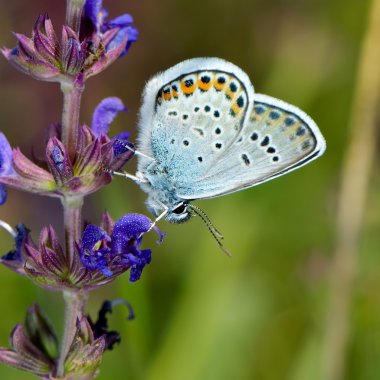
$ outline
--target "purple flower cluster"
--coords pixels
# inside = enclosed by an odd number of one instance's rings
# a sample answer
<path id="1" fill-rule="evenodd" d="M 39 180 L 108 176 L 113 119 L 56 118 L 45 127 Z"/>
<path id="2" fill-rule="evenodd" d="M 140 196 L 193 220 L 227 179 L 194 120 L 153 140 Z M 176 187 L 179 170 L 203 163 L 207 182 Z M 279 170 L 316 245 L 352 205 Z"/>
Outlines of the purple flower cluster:
<path id="1" fill-rule="evenodd" d="M 36 79 L 60 83 L 64 101 L 61 123 L 53 123 L 48 127 L 45 144 L 45 157 L 37 162 L 25 156 L 18 147 L 12 148 L 4 134 L 0 132 L 0 206 L 7 200 L 7 186 L 27 192 L 59 198 L 62 204 L 65 233 L 65 243 L 61 242 L 53 225 L 42 227 L 38 240 L 33 240 L 30 230 L 24 224 L 18 224 L 14 231 L 6 222 L 0 222 L 14 237 L 14 248 L 0 258 L 2 264 L 46 289 L 53 291 L 62 291 L 66 304 L 66 313 L 69 317 L 65 324 L 61 346 L 49 321 L 36 304 L 29 308 L 24 324 L 17 324 L 11 335 L 11 348 L 0 348 L 0 362 L 32 373 L 44 379 L 91 379 L 96 376 L 104 351 L 113 347 L 121 339 L 117 331 L 108 331 L 106 314 L 112 311 L 112 306 L 123 301 L 106 302 L 100 311 L 98 320 L 94 322 L 83 310 L 89 292 L 112 281 L 128 270 L 131 283 L 139 280 L 146 265 L 151 262 L 151 250 L 142 248 L 143 236 L 153 229 L 159 236 L 158 243 L 162 241 L 163 234 L 148 217 L 138 214 L 126 214 L 115 222 L 105 210 L 98 225 L 82 222 L 81 210 L 85 196 L 112 182 L 112 173 L 121 169 L 134 156 L 134 145 L 129 141 L 130 135 L 125 131 L 115 136 L 109 136 L 110 125 L 119 114 L 127 110 L 121 99 L 114 97 L 105 98 L 95 107 L 90 125 L 79 123 L 81 98 L 86 80 L 104 70 L 118 58 L 124 56 L 133 42 L 137 39 L 138 33 L 129 14 L 124 14 L 110 20 L 101 0 L 67 0 L 67 24 L 62 27 L 61 38 L 57 36 L 50 18 L 45 14 L 38 17 L 30 37 L 16 33 L 17 45 L 13 49 L 3 48 L 1 52 L 8 61 L 18 69 Z"/>
<path id="2" fill-rule="evenodd" d="M 79 35 L 67 25 L 63 25 L 61 40 L 58 39 L 51 21 L 47 14 L 41 15 L 37 18 L 31 37 L 16 33 L 17 45 L 14 49 L 2 48 L 2 53 L 14 66 L 23 72 L 39 80 L 60 82 L 64 84 L 68 77 L 73 77 L 77 80 L 82 81 L 104 70 L 118 58 L 124 56 L 132 43 L 136 41 L 138 36 L 138 31 L 133 25 L 133 18 L 128 14 L 124 14 L 106 22 L 107 11 L 102 6 L 102 1 L 97 1 L 86 0 L 83 17 L 82 30 Z"/>
<path id="3" fill-rule="evenodd" d="M 94 111 L 91 128 L 84 124 L 80 129 L 76 155 L 73 160 L 70 160 L 67 150 L 61 141 L 61 127 L 58 123 L 51 125 L 48 132 L 49 138 L 46 147 L 46 161 L 45 166 L 38 166 L 24 155 L 18 148 L 12 150 L 5 136 L 0 132 L 0 203 L 4 203 L 6 198 L 6 192 L 4 184 L 22 190 L 55 197 L 85 195 L 95 191 L 111 182 L 111 175 L 103 169 L 118 170 L 132 157 L 133 152 L 125 146 L 134 146 L 128 142 L 129 134 L 124 132 L 114 137 L 108 137 L 108 131 L 111 123 L 119 112 L 127 110 L 119 98 L 111 97 L 103 100 Z"/>
<path id="4" fill-rule="evenodd" d="M 88 291 L 110 282 L 123 273 L 130 269 L 130 282 L 136 281 L 140 278 L 143 268 L 151 261 L 151 249 L 140 249 L 143 234 L 153 228 L 158 234 L 160 243 L 164 234 L 156 227 L 152 226 L 152 221 L 146 216 L 139 214 L 127 214 L 115 222 L 106 211 L 99 226 L 90 224 L 85 227 L 81 239 L 76 245 L 76 253 L 72 263 L 68 261 L 62 246 L 53 227 L 49 226 L 42 229 L 39 237 L 38 244 L 34 243 L 27 228 L 23 224 L 16 225 L 15 247 L 0 259 L 3 264 L 21 275 L 28 277 L 41 286 L 50 290 L 75 289 Z"/>
<path id="5" fill-rule="evenodd" d="M 152 228 L 152 223 L 150 219 L 143 215 L 137 214 L 128 214 L 119 219 L 112 227 L 109 222 L 107 232 L 101 228 L 94 225 L 88 225 L 84 231 L 82 237 L 82 245 L 80 249 L 80 254 L 83 265 L 92 270 L 99 270 L 105 277 L 110 277 L 126 268 L 130 268 L 130 282 L 137 281 L 140 277 L 143 269 L 151 260 L 151 249 L 141 250 L 139 249 L 142 239 L 142 235 Z M 157 227 L 153 227 L 160 237 L 159 243 L 162 241 L 163 235 Z"/>

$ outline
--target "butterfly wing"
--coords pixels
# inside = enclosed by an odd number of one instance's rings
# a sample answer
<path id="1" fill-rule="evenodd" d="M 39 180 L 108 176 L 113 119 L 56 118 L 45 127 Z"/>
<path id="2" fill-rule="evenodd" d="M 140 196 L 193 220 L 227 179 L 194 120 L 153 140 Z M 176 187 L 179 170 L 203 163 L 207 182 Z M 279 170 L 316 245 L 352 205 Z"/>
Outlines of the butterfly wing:
<path id="1" fill-rule="evenodd" d="M 272 97 L 255 93 L 254 106 L 249 117 L 245 121 L 243 128 L 231 145 L 225 150 L 223 156 L 213 162 L 210 169 L 204 176 L 199 178 L 193 185 L 194 192 L 190 189 L 179 189 L 178 196 L 187 199 L 196 199 L 213 197 L 226 194 L 259 184 L 277 177 L 300 167 L 321 155 L 325 149 L 325 140 L 313 120 L 306 114 L 296 107 Z"/>
<path id="2" fill-rule="evenodd" d="M 174 198 L 187 200 L 214 197 L 236 191 L 262 183 L 300 167 L 321 155 L 325 149 L 325 142 L 315 123 L 302 111 L 296 107 L 269 96 L 254 94 L 253 87 L 247 75 L 235 65 L 217 58 L 196 58 L 181 63 L 155 77 L 147 84 L 140 114 L 139 133 L 139 151 L 155 159 L 154 163 L 147 158 L 139 156 L 138 171 L 152 184 L 144 189 L 152 195 L 153 190 L 166 194 L 174 190 Z"/>
<path id="3" fill-rule="evenodd" d="M 206 177 L 214 162 L 218 161 L 241 132 L 245 122 L 251 112 L 253 104 L 253 88 L 246 74 L 236 66 L 223 60 L 215 58 L 196 58 L 181 63 L 155 77 L 147 84 L 140 114 L 139 133 L 139 150 L 155 159 L 161 169 L 165 174 L 165 179 L 176 189 L 196 193 L 202 189 L 193 188 L 193 184 L 201 178 Z M 138 169 L 145 177 L 149 177 L 148 168 L 152 160 L 139 156 Z"/>

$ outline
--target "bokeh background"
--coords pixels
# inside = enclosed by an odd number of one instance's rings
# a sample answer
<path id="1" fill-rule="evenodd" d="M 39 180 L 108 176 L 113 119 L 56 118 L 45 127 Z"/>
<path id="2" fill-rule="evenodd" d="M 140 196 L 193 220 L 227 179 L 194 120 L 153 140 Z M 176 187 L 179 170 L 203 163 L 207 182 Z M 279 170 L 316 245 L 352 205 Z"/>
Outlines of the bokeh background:
<path id="1" fill-rule="evenodd" d="M 363 46 L 372 14 L 372 0 L 238 0 L 234 1 L 210 0 L 180 1 L 176 0 L 104 1 L 112 16 L 127 12 L 134 16 L 140 36 L 127 55 L 101 75 L 87 81 L 80 120 L 90 123 L 93 109 L 104 96 L 120 96 L 128 107 L 128 114 L 119 116 L 111 128 L 114 134 L 126 129 L 136 136 L 136 122 L 144 83 L 155 73 L 187 58 L 201 56 L 217 56 L 232 61 L 249 74 L 257 91 L 283 99 L 302 108 L 316 121 L 327 140 L 327 152 L 323 157 L 300 170 L 255 188 L 217 199 L 198 202 L 225 236 L 225 244 L 234 253 L 231 259 L 221 252 L 198 217 L 181 226 L 160 222 L 160 228 L 168 233 L 163 245 L 156 246 L 153 234 L 145 240 L 145 245 L 153 248 L 153 259 L 138 283 L 130 284 L 127 274 L 106 287 L 91 294 L 87 312 L 94 316 L 104 299 L 125 298 L 132 304 L 137 318 L 132 322 L 126 322 L 126 309 L 116 308 L 109 325 L 122 333 L 122 343 L 113 351 L 105 354 L 99 379 L 162 380 L 307 380 L 324 380 L 340 366 L 344 372 L 330 379 L 374 380 L 380 378 L 380 210 L 378 158 L 373 163 L 365 192 L 366 200 L 358 248 L 347 260 L 353 267 L 347 271 L 344 258 L 337 264 L 337 217 L 343 167 L 350 143 L 353 108 L 363 100 L 355 98 Z M 0 57 L 0 128 L 14 146 L 19 146 L 26 154 L 43 152 L 43 132 L 50 122 L 60 120 L 62 98 L 57 85 L 35 81 L 18 72 Z M 9 334 L 15 324 L 23 321 L 27 307 L 37 301 L 48 314 L 60 333 L 62 324 L 63 303 L 59 294 L 48 293 L 3 267 L 0 271 L 0 346 L 7 346 Z M 64 20 L 65 0 L 0 0 L 0 46 L 15 45 L 11 30 L 29 35 L 38 14 L 48 11 L 58 31 Z M 61 207 L 57 201 L 10 190 L 9 201 L 0 210 L 0 218 L 14 225 L 20 221 L 27 223 L 36 238 L 41 227 L 49 223 L 62 231 Z M 145 212 L 145 194 L 133 183 L 117 177 L 111 185 L 88 198 L 84 210 L 85 218 L 96 223 L 106 207 L 115 219 L 128 212 Z M 0 364 L 0 379 L 24 380 L 33 377 Z M 342 344 L 332 352 L 331 331 L 347 325 Z M 334 295 L 339 298 L 339 286 L 349 305 L 332 317 Z M 12 247 L 11 237 L 0 230 L 0 250 L 5 253 Z M 372 48 L 379 49 L 376 39 Z"/>

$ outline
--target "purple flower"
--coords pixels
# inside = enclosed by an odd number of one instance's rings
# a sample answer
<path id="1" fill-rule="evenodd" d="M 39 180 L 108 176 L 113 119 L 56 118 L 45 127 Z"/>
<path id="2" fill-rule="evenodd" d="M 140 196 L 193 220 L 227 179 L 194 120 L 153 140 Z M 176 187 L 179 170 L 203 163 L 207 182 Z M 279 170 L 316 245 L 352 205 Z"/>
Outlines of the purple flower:
<path id="1" fill-rule="evenodd" d="M 96 137 L 100 137 L 102 135 L 107 135 L 110 125 L 119 113 L 127 111 L 127 109 L 124 105 L 121 99 L 116 97 L 109 97 L 104 99 L 98 104 L 93 113 L 91 128 L 92 131 Z"/>
<path id="2" fill-rule="evenodd" d="M 21 262 L 22 260 L 22 253 L 21 253 L 25 242 L 28 238 L 30 231 L 24 224 L 19 224 L 15 226 L 16 232 L 16 233 L 14 237 L 14 249 L 10 251 L 0 259 L 8 261 L 14 261 Z"/>
<path id="3" fill-rule="evenodd" d="M 108 327 L 108 321 L 107 314 L 112 314 L 114 306 L 121 304 L 127 307 L 128 311 L 128 315 L 127 320 L 134 320 L 134 313 L 132 308 L 128 301 L 121 299 L 116 299 L 112 301 L 107 300 L 103 302 L 102 306 L 98 313 L 98 318 L 95 322 L 88 316 L 88 320 L 91 326 L 95 339 L 102 337 L 105 337 L 106 347 L 107 350 L 112 350 L 114 345 L 121 342 L 121 337 L 119 332 L 112 330 L 110 331 Z"/>
<path id="4" fill-rule="evenodd" d="M 137 41 L 138 35 L 138 30 L 133 25 L 133 19 L 131 15 L 125 14 L 119 16 L 107 22 L 108 11 L 102 6 L 103 0 L 87 0 L 84 9 L 85 26 L 88 28 L 87 33 L 95 34 L 103 40 L 106 51 L 110 51 L 121 46 L 124 46 L 119 56 L 120 57 L 124 56 L 133 42 Z"/>
<path id="5" fill-rule="evenodd" d="M 91 270 L 97 270 L 107 277 L 116 276 L 130 268 L 130 282 L 137 281 L 140 277 L 143 269 L 151 260 L 151 249 L 139 250 L 143 234 L 152 228 L 152 221 L 146 216 L 139 214 L 127 214 L 117 221 L 112 228 L 112 232 L 108 233 L 99 227 L 92 225 L 87 226 L 82 236 L 81 257 L 82 262 L 85 267 Z M 164 236 L 157 227 L 153 227 L 160 237 L 160 242 Z"/>
<path id="6" fill-rule="evenodd" d="M 39 16 L 33 29 L 31 38 L 22 34 L 14 33 L 18 43 L 14 49 L 3 48 L 1 51 L 5 58 L 19 70 L 39 80 L 66 83 L 68 79 L 81 83 L 86 79 L 101 72 L 116 60 L 120 56 L 125 54 L 130 45 L 137 37 L 137 31 L 132 25 L 132 18 L 128 15 L 123 15 L 107 23 L 99 14 L 95 19 L 95 12 L 99 7 L 93 2 L 87 2 L 86 8 L 89 13 L 84 15 L 83 28 L 92 32 L 83 31 L 79 37 L 68 25 L 62 26 L 62 36 L 59 41 L 51 21 L 47 14 Z"/>
<path id="7" fill-rule="evenodd" d="M 60 140 L 61 136 L 61 129 L 59 125 L 52 125 L 49 131 L 49 138 L 46 148 L 46 165 L 42 167 L 36 165 L 30 159 L 23 155 L 19 149 L 12 150 L 4 135 L 0 132 L 0 204 L 4 203 L 6 196 L 6 185 L 25 191 L 56 197 L 83 195 L 89 194 L 108 184 L 112 181 L 112 177 L 105 169 L 112 171 L 118 171 L 133 155 L 133 150 L 127 148 L 127 146 L 133 149 L 133 144 L 128 141 L 130 134 L 124 131 L 111 139 L 108 135 L 108 131 L 113 120 L 119 113 L 127 110 L 120 98 L 111 97 L 103 100 L 96 108 L 93 115 L 91 130 L 87 125 L 80 126 L 75 158 L 71 161 L 66 149 Z"/>
<path id="8" fill-rule="evenodd" d="M 23 72 L 39 80 L 60 82 L 65 80 L 65 76 L 76 76 L 82 72 L 87 56 L 87 41 L 81 41 L 74 31 L 67 26 L 62 27 L 62 39 L 59 41 L 49 17 L 45 14 L 39 16 L 34 26 L 31 38 L 21 34 L 15 34 L 17 41 L 17 46 L 13 49 L 2 48 L 3 55 L 17 68 Z"/>
<path id="9" fill-rule="evenodd" d="M 49 375 L 55 370 L 55 362 L 59 348 L 58 347 L 58 340 L 50 322 L 42 311 L 38 305 L 32 305 L 28 310 L 24 324 L 17 324 L 12 331 L 10 338 L 11 348 L 7 349 L 0 346 L 0 362 L 4 363 L 15 368 L 32 373 L 41 378 L 50 379 Z"/>
<path id="10" fill-rule="evenodd" d="M 3 176 L 13 175 L 14 171 L 12 164 L 12 150 L 9 143 L 4 134 L 0 132 L 0 177 Z M 4 204 L 7 198 L 7 194 L 6 187 L 0 183 L 0 205 Z"/>
<path id="11" fill-rule="evenodd" d="M 95 136 L 99 138 L 103 135 L 107 135 L 110 125 L 119 113 L 127 111 L 127 109 L 120 98 L 114 97 L 109 97 L 102 100 L 95 109 L 92 120 L 91 129 Z M 113 137 L 113 154 L 115 159 L 122 160 L 125 156 L 129 159 L 132 155 L 132 151 L 125 146 L 127 145 L 133 149 L 133 144 L 128 141 L 130 134 L 127 132 L 123 132 Z M 118 164 L 119 167 L 125 164 L 123 163 L 122 165 Z"/>

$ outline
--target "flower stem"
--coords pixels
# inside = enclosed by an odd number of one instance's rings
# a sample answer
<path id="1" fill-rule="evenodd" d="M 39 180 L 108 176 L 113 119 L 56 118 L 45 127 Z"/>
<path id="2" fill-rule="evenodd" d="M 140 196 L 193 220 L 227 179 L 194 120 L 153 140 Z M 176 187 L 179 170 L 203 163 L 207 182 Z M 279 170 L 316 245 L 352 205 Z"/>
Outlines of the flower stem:
<path id="1" fill-rule="evenodd" d="M 68 152 L 70 159 L 73 161 L 76 151 L 79 132 L 79 120 L 81 97 L 85 86 L 81 80 L 68 80 L 61 83 L 61 89 L 63 93 L 64 100 L 63 98 L 62 128 L 62 141 Z"/>
<path id="2" fill-rule="evenodd" d="M 67 0 L 66 17 L 66 24 L 71 28 L 79 35 L 81 22 L 82 13 L 85 2 L 85 0 Z"/>
<path id="3" fill-rule="evenodd" d="M 81 232 L 82 224 L 81 215 L 83 203 L 83 197 L 72 197 L 70 198 L 66 197 L 63 201 L 64 218 L 65 240 L 66 253 L 68 268 L 71 268 L 74 260 L 74 256 L 76 253 L 76 248 L 75 244 L 80 240 L 81 236 Z"/>
<path id="4" fill-rule="evenodd" d="M 57 372 L 56 376 L 61 379 L 64 375 L 64 364 L 71 345 L 77 329 L 76 326 L 77 320 L 82 318 L 83 310 L 87 295 L 79 292 L 74 292 L 66 291 L 62 293 L 65 303 L 64 328 L 60 351 L 57 368 Z"/>

